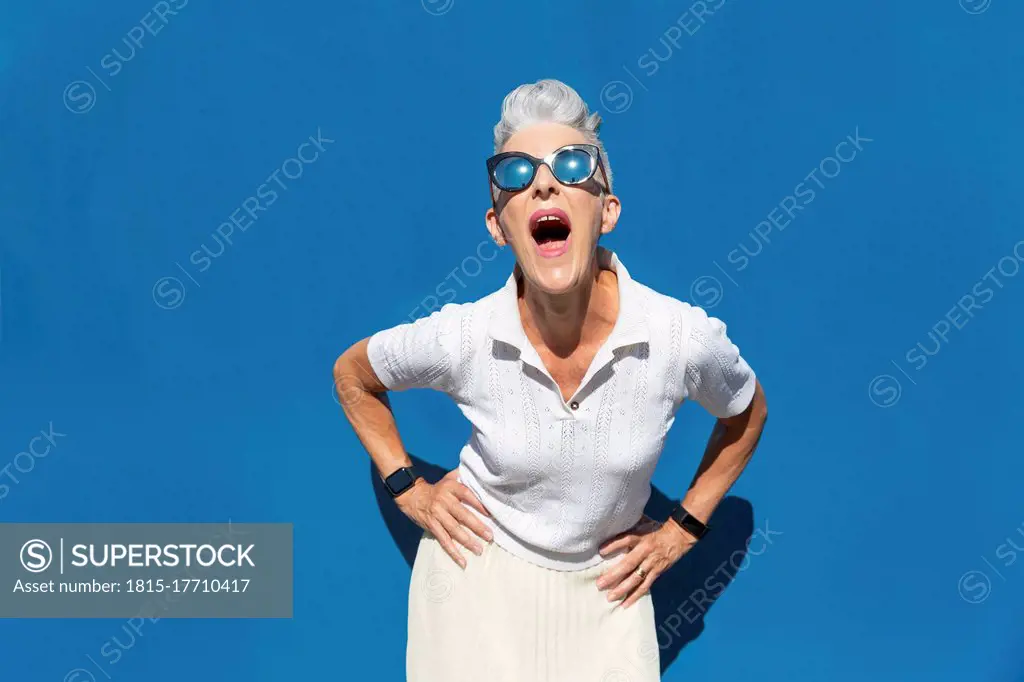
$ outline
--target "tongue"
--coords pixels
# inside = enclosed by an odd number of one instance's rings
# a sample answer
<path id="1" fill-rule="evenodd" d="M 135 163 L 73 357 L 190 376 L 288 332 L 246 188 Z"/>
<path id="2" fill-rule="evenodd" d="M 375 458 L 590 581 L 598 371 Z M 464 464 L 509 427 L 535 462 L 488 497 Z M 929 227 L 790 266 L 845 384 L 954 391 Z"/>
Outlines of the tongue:
<path id="1" fill-rule="evenodd" d="M 539 250 L 546 252 L 554 252 L 559 250 L 564 247 L 566 240 L 562 239 L 551 240 L 538 243 Z"/>

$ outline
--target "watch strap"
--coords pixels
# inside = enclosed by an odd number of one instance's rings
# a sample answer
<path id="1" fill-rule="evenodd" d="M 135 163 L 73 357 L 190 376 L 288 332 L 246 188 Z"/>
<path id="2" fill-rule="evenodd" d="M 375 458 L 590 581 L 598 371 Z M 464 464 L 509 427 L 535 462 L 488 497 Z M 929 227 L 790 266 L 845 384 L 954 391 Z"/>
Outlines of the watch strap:
<path id="1" fill-rule="evenodd" d="M 681 505 L 677 505 L 669 517 L 680 526 L 685 531 L 697 539 L 701 539 L 708 531 L 708 526 L 692 515 Z"/>

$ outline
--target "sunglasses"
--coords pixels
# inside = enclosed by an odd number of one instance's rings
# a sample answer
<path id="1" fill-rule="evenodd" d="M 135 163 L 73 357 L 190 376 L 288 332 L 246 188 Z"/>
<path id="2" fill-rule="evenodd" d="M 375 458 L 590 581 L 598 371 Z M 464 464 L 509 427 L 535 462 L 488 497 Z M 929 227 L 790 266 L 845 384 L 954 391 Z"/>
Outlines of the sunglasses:
<path id="1" fill-rule="evenodd" d="M 493 184 L 503 191 L 514 192 L 520 191 L 530 186 L 534 179 L 538 169 L 542 164 L 547 166 L 555 178 L 562 184 L 568 186 L 577 186 L 589 181 L 600 166 L 607 187 L 608 183 L 607 174 L 601 161 L 599 149 L 596 145 L 586 144 L 574 144 L 559 148 L 542 159 L 535 157 L 524 152 L 503 152 L 491 157 L 487 161 L 488 173 Z"/>

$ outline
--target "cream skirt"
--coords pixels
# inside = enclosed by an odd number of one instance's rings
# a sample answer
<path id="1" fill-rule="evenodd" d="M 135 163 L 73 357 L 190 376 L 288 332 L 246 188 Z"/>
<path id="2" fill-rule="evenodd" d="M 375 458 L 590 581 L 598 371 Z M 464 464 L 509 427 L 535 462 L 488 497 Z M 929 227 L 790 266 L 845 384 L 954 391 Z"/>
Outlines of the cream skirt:
<path id="1" fill-rule="evenodd" d="M 412 682 L 651 682 L 661 679 L 652 600 L 648 594 L 628 609 L 607 601 L 607 593 L 597 589 L 595 581 L 616 559 L 579 571 L 558 571 L 541 567 L 513 555 L 493 543 L 486 544 L 481 557 L 463 549 L 468 566 L 464 571 L 446 554 L 434 536 L 427 531 L 420 541 L 411 578 L 409 603 L 407 679 Z"/>

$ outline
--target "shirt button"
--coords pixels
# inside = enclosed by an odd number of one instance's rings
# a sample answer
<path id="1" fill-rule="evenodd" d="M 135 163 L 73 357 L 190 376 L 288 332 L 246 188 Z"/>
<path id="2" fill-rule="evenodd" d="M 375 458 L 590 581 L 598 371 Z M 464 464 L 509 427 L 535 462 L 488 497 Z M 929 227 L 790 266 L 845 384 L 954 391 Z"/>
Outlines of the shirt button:
<path id="1" fill-rule="evenodd" d="M 569 404 L 572 410 L 577 410 L 579 407 L 579 402 L 577 401 L 573 401 Z"/>

